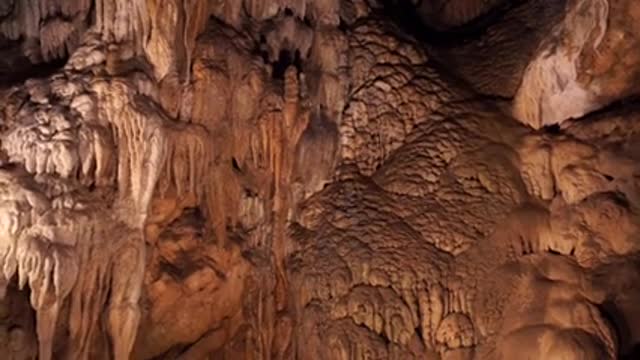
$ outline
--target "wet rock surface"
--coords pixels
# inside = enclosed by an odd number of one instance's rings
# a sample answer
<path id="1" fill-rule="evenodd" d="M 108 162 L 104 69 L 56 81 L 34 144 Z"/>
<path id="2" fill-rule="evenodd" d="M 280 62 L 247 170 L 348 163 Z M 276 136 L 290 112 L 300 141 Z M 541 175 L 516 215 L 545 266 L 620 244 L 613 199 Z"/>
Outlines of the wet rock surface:
<path id="1" fill-rule="evenodd" d="M 567 0 L 552 4 L 533 0 L 510 5 L 500 1 L 231 0 L 209 1 L 31 0 L 0 3 L 0 51 L 15 54 L 0 61 L 0 151 L 0 348 L 8 359 L 514 359 L 524 354 L 535 359 L 631 359 L 640 341 L 638 263 L 640 223 L 637 179 L 640 108 L 636 102 L 636 5 L 630 0 Z"/>

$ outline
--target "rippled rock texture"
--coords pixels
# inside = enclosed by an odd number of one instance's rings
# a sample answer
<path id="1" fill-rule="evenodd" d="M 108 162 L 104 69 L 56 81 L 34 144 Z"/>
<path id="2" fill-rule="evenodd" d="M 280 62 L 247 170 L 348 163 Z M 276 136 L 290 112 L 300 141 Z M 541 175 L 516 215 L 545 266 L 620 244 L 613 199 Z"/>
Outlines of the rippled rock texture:
<path id="1" fill-rule="evenodd" d="M 0 299 L 0 349 L 6 359 L 441 359 L 613 359 L 637 357 L 640 340 L 640 216 L 640 107 L 635 99 L 640 62 L 638 51 L 640 5 L 631 0 L 504 1 L 500 0 L 4 0 L 0 5 Z"/>

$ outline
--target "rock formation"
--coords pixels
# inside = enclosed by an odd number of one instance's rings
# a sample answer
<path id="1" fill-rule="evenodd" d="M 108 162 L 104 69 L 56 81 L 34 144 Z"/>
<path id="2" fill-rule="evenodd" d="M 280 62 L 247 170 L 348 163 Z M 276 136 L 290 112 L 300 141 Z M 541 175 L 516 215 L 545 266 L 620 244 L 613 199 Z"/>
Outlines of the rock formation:
<path id="1" fill-rule="evenodd" d="M 640 355 L 640 182 L 640 108 L 638 104 L 640 5 L 631 0 L 139 0 L 5 0 L 0 5 L 0 251 L 0 348 L 6 359 L 522 359 L 632 359 Z"/>

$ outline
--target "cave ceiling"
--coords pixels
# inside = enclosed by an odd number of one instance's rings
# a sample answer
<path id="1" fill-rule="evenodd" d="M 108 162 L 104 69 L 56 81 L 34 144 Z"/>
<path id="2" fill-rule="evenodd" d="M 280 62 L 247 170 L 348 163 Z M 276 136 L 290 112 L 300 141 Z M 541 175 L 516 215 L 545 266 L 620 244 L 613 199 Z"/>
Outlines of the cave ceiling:
<path id="1" fill-rule="evenodd" d="M 12 360 L 91 359 L 417 359 L 448 360 L 553 359 L 568 360 L 637 359 L 640 355 L 640 188 L 640 26 L 640 2 L 627 0 L 1 0 L 0 11 L 0 358 Z"/>

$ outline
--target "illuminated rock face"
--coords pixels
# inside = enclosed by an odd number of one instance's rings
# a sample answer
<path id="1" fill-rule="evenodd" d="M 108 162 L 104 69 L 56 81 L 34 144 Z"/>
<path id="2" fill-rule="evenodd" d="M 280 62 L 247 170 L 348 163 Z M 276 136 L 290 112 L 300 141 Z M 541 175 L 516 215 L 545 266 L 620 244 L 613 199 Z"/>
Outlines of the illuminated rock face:
<path id="1" fill-rule="evenodd" d="M 635 94 L 638 7 L 630 0 L 569 0 L 550 5 L 534 0 L 509 6 L 504 1 L 228 0 L 212 1 L 152 0 L 25 0 L 0 3 L 0 79 L 0 349 L 8 359 L 515 359 L 614 359 L 630 356 L 640 341 L 640 257 L 637 174 L 640 109 L 633 101 L 617 102 Z M 554 16 L 530 18 L 541 9 Z"/>

